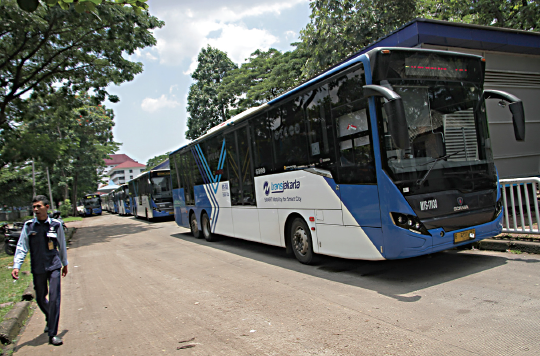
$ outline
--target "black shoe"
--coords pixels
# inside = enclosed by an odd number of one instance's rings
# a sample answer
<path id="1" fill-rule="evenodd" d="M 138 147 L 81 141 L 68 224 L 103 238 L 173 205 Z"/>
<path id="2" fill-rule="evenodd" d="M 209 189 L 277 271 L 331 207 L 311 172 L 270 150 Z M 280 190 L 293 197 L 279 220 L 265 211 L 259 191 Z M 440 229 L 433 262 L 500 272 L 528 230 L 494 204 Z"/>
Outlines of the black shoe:
<path id="1" fill-rule="evenodd" d="M 44 329 L 44 333 L 48 333 L 49 329 L 48 325 L 46 325 Z"/>
<path id="2" fill-rule="evenodd" d="M 63 344 L 63 342 L 61 338 L 56 336 L 49 336 L 49 344 L 51 344 L 55 346 L 59 346 Z"/>

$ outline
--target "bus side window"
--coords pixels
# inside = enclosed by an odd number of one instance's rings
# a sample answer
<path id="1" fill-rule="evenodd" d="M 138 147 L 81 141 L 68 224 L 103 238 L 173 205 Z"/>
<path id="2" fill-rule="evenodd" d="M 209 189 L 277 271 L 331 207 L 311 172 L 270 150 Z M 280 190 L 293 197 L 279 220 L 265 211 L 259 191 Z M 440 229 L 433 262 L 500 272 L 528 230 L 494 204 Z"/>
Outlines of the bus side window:
<path id="1" fill-rule="evenodd" d="M 294 169 L 300 166 L 306 166 L 309 162 L 307 131 L 306 119 L 304 115 L 303 105 L 305 101 L 304 95 L 284 104 L 278 109 L 270 111 L 269 118 L 273 119 L 272 129 L 275 157 L 275 165 L 278 172 L 284 170 Z"/>
<path id="2" fill-rule="evenodd" d="M 226 157 L 226 163 L 224 169 L 227 173 L 229 179 L 230 189 L 231 205 L 242 205 L 241 192 L 241 183 L 240 179 L 241 175 L 241 171 L 238 157 L 237 153 L 236 140 L 236 132 L 232 132 L 225 135 L 226 149 L 227 150 Z"/>
<path id="3" fill-rule="evenodd" d="M 237 131 L 237 139 L 239 158 L 241 176 L 242 182 L 242 205 L 256 205 L 252 162 L 250 146 L 249 126 L 245 126 Z"/>
<path id="4" fill-rule="evenodd" d="M 332 109 L 332 117 L 335 121 L 335 126 L 337 133 L 339 156 L 339 182 L 347 184 L 368 184 L 376 183 L 375 166 L 369 113 L 368 100 L 363 98 L 363 87 L 365 80 L 363 68 L 356 68 L 329 83 Z"/>
<path id="5" fill-rule="evenodd" d="M 328 85 L 326 84 L 306 94 L 306 100 L 304 104 L 308 127 L 309 149 L 310 158 L 309 163 L 328 169 L 332 171 L 336 161 L 335 146 L 335 141 L 331 116 L 329 110 L 329 98 Z"/>
<path id="6" fill-rule="evenodd" d="M 274 120 L 268 118 L 266 113 L 256 117 L 250 121 L 250 129 L 252 145 L 253 164 L 255 171 L 255 176 L 273 173 L 274 170 L 273 161 L 274 161 L 273 154 L 271 126 Z"/>

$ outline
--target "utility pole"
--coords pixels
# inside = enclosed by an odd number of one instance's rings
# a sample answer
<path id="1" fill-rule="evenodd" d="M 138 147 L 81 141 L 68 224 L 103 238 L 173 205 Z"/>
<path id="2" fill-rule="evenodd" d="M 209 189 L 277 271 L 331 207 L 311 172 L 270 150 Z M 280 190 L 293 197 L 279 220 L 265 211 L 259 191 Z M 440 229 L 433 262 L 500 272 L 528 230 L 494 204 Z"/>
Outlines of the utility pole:
<path id="1" fill-rule="evenodd" d="M 51 182 L 50 181 L 49 169 L 48 167 L 46 168 L 48 183 L 49 193 L 49 197 L 51 204 L 52 210 L 55 210 L 55 207 L 54 202 L 52 196 Z"/>

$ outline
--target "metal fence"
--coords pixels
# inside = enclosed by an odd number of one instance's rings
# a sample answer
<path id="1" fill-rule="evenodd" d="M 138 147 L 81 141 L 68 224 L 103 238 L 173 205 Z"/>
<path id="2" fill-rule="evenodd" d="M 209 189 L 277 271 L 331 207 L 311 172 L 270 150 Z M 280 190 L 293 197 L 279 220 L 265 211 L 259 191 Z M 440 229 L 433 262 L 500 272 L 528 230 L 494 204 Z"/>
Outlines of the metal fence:
<path id="1" fill-rule="evenodd" d="M 539 226 L 539 215 L 538 190 L 540 186 L 540 178 L 533 177 L 529 178 L 501 179 L 500 182 L 502 187 L 503 203 L 503 233 L 531 234 L 540 235 Z"/>

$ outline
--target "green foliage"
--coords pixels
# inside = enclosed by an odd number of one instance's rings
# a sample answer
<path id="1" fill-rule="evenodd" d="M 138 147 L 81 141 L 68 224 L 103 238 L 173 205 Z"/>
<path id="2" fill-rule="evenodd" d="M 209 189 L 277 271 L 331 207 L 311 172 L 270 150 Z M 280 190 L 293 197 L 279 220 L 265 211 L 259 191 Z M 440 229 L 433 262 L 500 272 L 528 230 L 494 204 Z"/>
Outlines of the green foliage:
<path id="1" fill-rule="evenodd" d="M 65 199 L 59 209 L 62 217 L 67 217 L 71 215 L 72 215 L 71 212 L 72 210 L 71 203 L 70 199 Z"/>
<path id="2" fill-rule="evenodd" d="M 0 284 L 3 288 L 0 288 L 0 304 L 12 302 L 14 304 L 0 309 L 0 323 L 3 321 L 5 316 L 13 307 L 15 303 L 21 301 L 22 295 L 32 280 L 32 276 L 30 274 L 30 253 L 27 257 L 21 267 L 18 281 L 14 283 L 11 274 L 12 270 L 8 267 L 13 265 L 13 256 L 5 254 L 3 247 L 0 251 Z"/>
<path id="3" fill-rule="evenodd" d="M 235 99 L 233 93 L 220 93 L 219 90 L 223 79 L 229 72 L 237 67 L 228 57 L 226 53 L 207 45 L 207 48 L 203 48 L 198 56 L 198 65 L 191 77 L 196 81 L 190 87 L 188 95 L 188 104 L 187 109 L 189 116 L 187 122 L 188 129 L 186 133 L 186 138 L 190 139 L 194 139 L 205 133 L 212 127 L 230 118 L 229 108 Z"/>
<path id="4" fill-rule="evenodd" d="M 0 171 L 0 202 L 6 204 L 7 200 L 13 205 L 27 205 L 32 196 L 31 166 L 27 163 L 32 157 L 36 162 L 36 193 L 48 192 L 47 184 L 46 167 L 49 168 L 54 200 L 69 198 L 71 190 L 72 201 L 76 201 L 85 193 L 95 191 L 99 179 L 97 171 L 105 166 L 104 159 L 117 150 L 120 145 L 113 140 L 114 113 L 100 104 L 94 104 L 97 98 L 86 95 L 71 96 L 66 101 L 64 95 L 54 93 L 33 96 L 33 105 L 29 105 L 17 130 L 11 132 L 0 153 L 0 157 L 7 160 L 4 169 Z"/>
<path id="5" fill-rule="evenodd" d="M 301 79 L 302 69 L 306 59 L 301 50 L 283 53 L 272 48 L 265 52 L 258 50 L 251 54 L 247 62 L 240 67 L 229 72 L 225 77 L 222 84 L 219 88 L 219 98 L 233 93 L 237 99 L 234 104 L 235 109 L 231 111 L 232 116 L 251 107 L 258 106 L 285 92 L 289 89 L 297 85 Z"/>
<path id="6" fill-rule="evenodd" d="M 41 0 L 17 0 L 17 3 L 22 10 L 29 12 L 33 12 L 41 5 L 45 5 L 49 7 L 53 7 L 57 5 L 64 10 L 68 10 L 72 6 L 78 13 L 95 11 L 97 5 L 113 5 L 122 6 L 129 5 L 134 8 L 138 12 L 149 9 L 146 0 Z"/>
<path id="7" fill-rule="evenodd" d="M 450 0 L 439 1 L 429 0 L 419 1 L 419 6 L 423 17 L 444 20 L 500 27 L 531 31 L 540 31 L 540 2 L 533 0 L 468 0 L 464 1 Z"/>
<path id="8" fill-rule="evenodd" d="M 156 156 L 148 160 L 146 164 L 146 168 L 142 171 L 147 171 L 153 168 L 167 160 L 169 157 L 170 152 L 168 152 L 165 154 Z"/>
<path id="9" fill-rule="evenodd" d="M 301 32 L 301 42 L 298 46 L 310 55 L 305 64 L 303 72 L 305 77 L 310 77 L 357 52 L 364 47 L 391 31 L 396 29 L 405 23 L 417 17 L 416 0 L 316 0 L 309 3 L 312 10 L 310 17 L 311 21 Z"/>
<path id="10" fill-rule="evenodd" d="M 124 54 L 133 54 L 135 50 L 154 45 L 156 41 L 151 31 L 163 26 L 163 22 L 145 12 L 137 14 L 132 7 L 118 6 L 98 6 L 94 13 L 78 13 L 73 6 L 65 10 L 58 6 L 41 6 L 31 13 L 21 10 L 14 0 L 5 0 L 0 3 L 0 70 L 0 128 L 15 127 L 21 112 L 25 111 L 29 101 L 20 97 L 27 93 L 50 91 L 53 84 L 57 85 L 61 82 L 63 92 L 70 94 L 93 89 L 101 102 L 108 94 L 105 88 L 111 83 L 119 84 L 133 79 L 136 74 L 142 72 L 142 63 L 129 61 Z"/>

